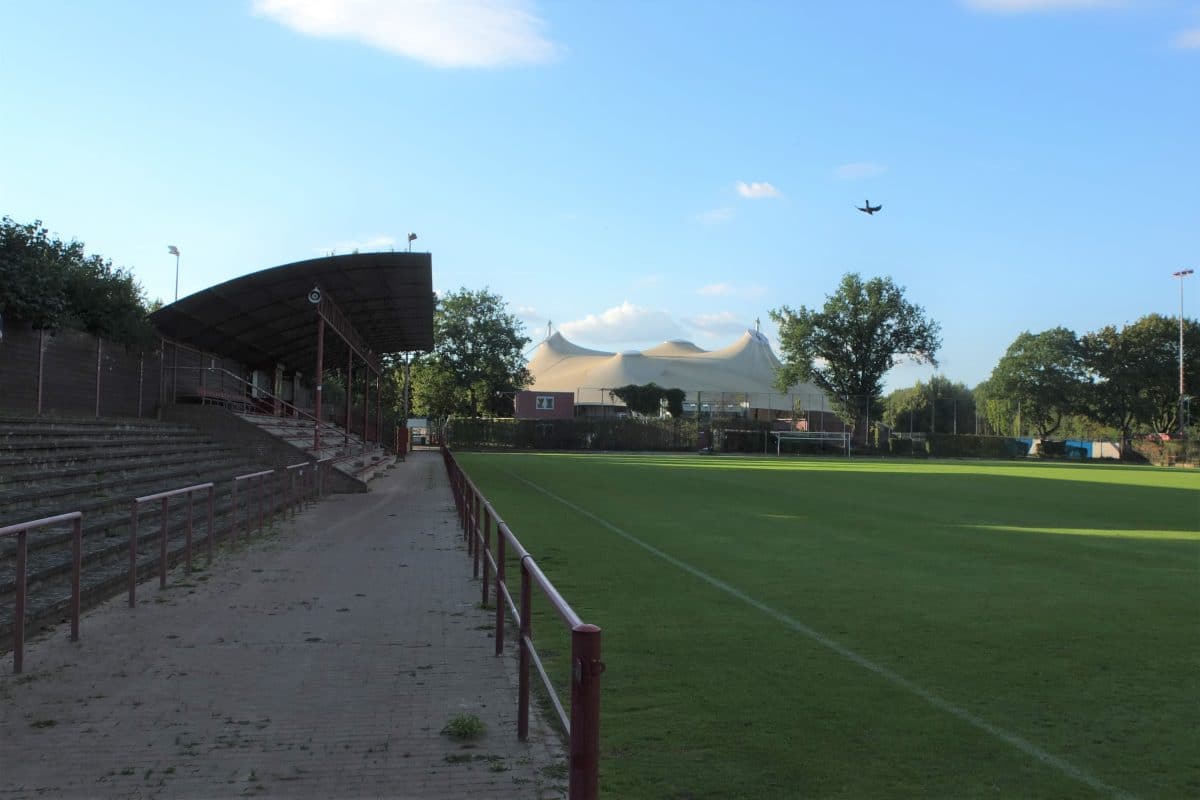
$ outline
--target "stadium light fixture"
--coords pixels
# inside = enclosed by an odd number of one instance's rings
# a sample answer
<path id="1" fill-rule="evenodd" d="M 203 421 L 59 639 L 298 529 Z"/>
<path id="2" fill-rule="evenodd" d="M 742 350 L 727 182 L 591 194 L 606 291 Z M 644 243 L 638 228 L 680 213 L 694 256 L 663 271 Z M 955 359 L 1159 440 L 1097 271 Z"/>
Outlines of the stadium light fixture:
<path id="1" fill-rule="evenodd" d="M 1178 429 L 1180 438 L 1184 438 L 1185 432 L 1184 412 L 1185 400 L 1184 363 L 1184 304 L 1183 300 L 1184 284 L 1184 278 L 1193 274 L 1195 270 L 1190 268 L 1174 272 L 1173 277 L 1179 278 L 1180 294 L 1179 335 L 1179 389 L 1178 412 Z"/>
<path id="2" fill-rule="evenodd" d="M 168 245 L 168 253 L 174 255 L 176 259 L 175 282 L 175 287 L 174 300 L 178 301 L 179 269 L 180 252 L 177 246 L 173 245 Z"/>

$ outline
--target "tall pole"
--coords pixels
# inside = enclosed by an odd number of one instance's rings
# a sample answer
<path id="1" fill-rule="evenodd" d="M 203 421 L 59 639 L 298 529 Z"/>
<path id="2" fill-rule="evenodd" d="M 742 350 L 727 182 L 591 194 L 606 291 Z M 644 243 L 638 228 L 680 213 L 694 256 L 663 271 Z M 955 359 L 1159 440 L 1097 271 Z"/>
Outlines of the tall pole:
<path id="1" fill-rule="evenodd" d="M 1194 273 L 1194 269 L 1187 269 L 1174 272 L 1173 276 L 1179 278 L 1180 296 L 1179 331 L 1179 388 L 1178 411 L 1178 432 L 1181 439 L 1185 434 L 1184 408 L 1185 403 L 1184 360 L 1184 278 Z"/>
<path id="2" fill-rule="evenodd" d="M 177 246 L 171 244 L 168 248 L 169 253 L 175 256 L 176 260 L 175 279 L 175 293 L 174 298 L 176 302 L 178 299 L 179 267 L 180 251 Z"/>

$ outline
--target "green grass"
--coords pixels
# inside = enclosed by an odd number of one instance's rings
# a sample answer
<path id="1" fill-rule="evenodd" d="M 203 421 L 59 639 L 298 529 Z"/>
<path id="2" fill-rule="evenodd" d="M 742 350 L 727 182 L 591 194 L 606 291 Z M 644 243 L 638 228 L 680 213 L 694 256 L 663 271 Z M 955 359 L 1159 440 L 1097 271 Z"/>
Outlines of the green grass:
<path id="1" fill-rule="evenodd" d="M 1200 476 L 1193 472 L 1092 465 L 548 454 L 459 454 L 461 463 L 582 617 L 603 627 L 602 792 L 620 798 L 941 797 L 1200 797 Z M 534 634 L 566 699 L 568 643 L 559 621 L 539 606 Z M 660 556 L 616 532 L 615 528 L 662 552 Z"/>

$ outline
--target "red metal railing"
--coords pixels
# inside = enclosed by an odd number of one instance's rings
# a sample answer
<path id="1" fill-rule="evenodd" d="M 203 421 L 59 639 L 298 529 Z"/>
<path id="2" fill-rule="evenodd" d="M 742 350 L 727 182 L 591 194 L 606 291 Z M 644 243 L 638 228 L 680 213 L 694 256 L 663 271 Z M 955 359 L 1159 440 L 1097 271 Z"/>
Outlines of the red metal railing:
<path id="1" fill-rule="evenodd" d="M 284 467 L 287 478 L 287 494 L 288 504 L 294 517 L 297 511 L 302 511 L 306 501 L 315 499 L 315 488 L 316 484 L 315 475 L 316 471 L 311 463 L 306 461 Z"/>
<path id="2" fill-rule="evenodd" d="M 362 440 L 356 443 L 351 443 L 349 427 L 342 428 L 330 422 L 319 419 L 312 412 L 294 405 L 269 391 L 223 368 L 217 367 L 182 367 L 177 366 L 164 368 L 178 372 L 198 372 L 202 379 L 204 375 L 218 375 L 223 385 L 225 380 L 229 380 L 243 393 L 235 398 L 227 396 L 224 392 L 209 393 L 201 392 L 201 398 L 204 402 L 229 403 L 240 406 L 246 409 L 253 408 L 255 399 L 266 399 L 278 404 L 281 409 L 292 414 L 294 418 L 313 423 L 314 428 L 320 430 L 322 438 L 329 437 L 330 441 L 341 439 L 346 450 L 344 455 L 334 458 L 338 461 L 348 460 L 368 453 L 369 448 L 365 431 Z"/>
<path id="3" fill-rule="evenodd" d="M 185 559 L 188 572 L 192 569 L 193 509 L 194 492 L 204 490 L 208 491 L 208 561 L 211 565 L 213 552 L 214 528 L 214 484 L 209 482 L 135 498 L 131 502 L 131 513 L 128 604 L 131 608 L 136 606 L 138 531 L 141 504 L 160 500 L 161 530 L 159 568 L 160 588 L 166 588 L 168 565 L 168 545 L 170 524 L 169 507 L 171 497 L 187 495 L 187 512 L 185 542 Z"/>
<path id="4" fill-rule="evenodd" d="M 239 513 L 239 485 L 246 485 L 246 515 L 245 528 L 248 536 L 253 518 L 253 506 L 254 498 L 251 493 L 258 487 L 258 531 L 263 532 L 264 520 L 269 524 L 273 524 L 278 503 L 276 488 L 271 478 L 276 472 L 272 469 L 233 477 L 231 520 L 230 527 L 230 548 L 236 547 Z"/>
<path id="5" fill-rule="evenodd" d="M 572 800 L 596 800 L 599 795 L 599 731 L 600 677 L 605 668 L 601 658 L 601 628 L 583 621 L 560 594 L 492 506 L 462 470 L 448 448 L 443 447 L 442 451 L 456 506 L 473 563 L 474 577 L 479 577 L 482 564 L 482 603 L 487 605 L 491 575 L 495 576 L 496 611 L 494 639 L 496 656 L 502 655 L 504 645 L 504 605 L 508 608 L 519 630 L 518 735 L 522 741 L 528 737 L 530 670 L 531 662 L 536 668 L 569 739 L 569 770 L 568 797 Z M 532 590 L 535 583 L 571 633 L 570 714 L 565 711 L 534 644 L 532 626 Z M 505 565 L 510 555 L 520 563 L 520 607 L 515 603 L 506 580 Z M 494 525 L 497 533 L 495 554 L 491 547 L 491 531 Z"/>
<path id="6" fill-rule="evenodd" d="M 73 525 L 72 544 L 72 592 L 70 608 L 71 618 L 71 641 L 79 641 L 81 551 L 82 529 L 82 512 L 72 512 L 37 520 L 0 527 L 0 536 L 17 535 L 15 582 L 14 639 L 14 674 L 21 674 L 23 667 L 24 628 L 26 612 L 27 552 L 27 534 L 29 530 L 46 527 L 71 521 Z"/>

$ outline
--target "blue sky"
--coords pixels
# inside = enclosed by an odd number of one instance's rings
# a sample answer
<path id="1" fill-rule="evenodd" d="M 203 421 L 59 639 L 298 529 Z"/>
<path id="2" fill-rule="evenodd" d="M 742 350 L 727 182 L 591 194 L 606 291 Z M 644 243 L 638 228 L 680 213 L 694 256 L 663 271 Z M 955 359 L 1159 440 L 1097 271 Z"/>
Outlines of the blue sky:
<path id="1" fill-rule="evenodd" d="M 336 251 L 402 248 L 410 230 L 433 256 L 435 289 L 490 288 L 503 296 L 538 341 L 548 321 L 580 345 L 620 351 L 682 337 L 710 349 L 730 343 L 758 318 L 772 338 L 769 308 L 821 305 L 845 271 L 891 276 L 944 327 L 941 373 L 971 385 L 984 379 L 1016 335 L 1061 324 L 1080 332 L 1179 309 L 1176 269 L 1200 266 L 1200 2 L 1179 0 L 869 0 L 859 3 L 434 0 L 213 0 L 201 2 L 6 2 L 0 48 L 0 211 L 22 221 L 35 220 L 132 270 L 151 298 L 172 299 L 175 263 L 166 246 L 182 250 L 180 296 L 255 270 Z M 889 389 L 929 376 L 931 368 L 902 365 L 889 373 Z M 1195 317 L 1200 284 L 1186 286 L 1186 314 Z M 873 218 L 854 210 L 867 198 L 885 208 Z"/>

